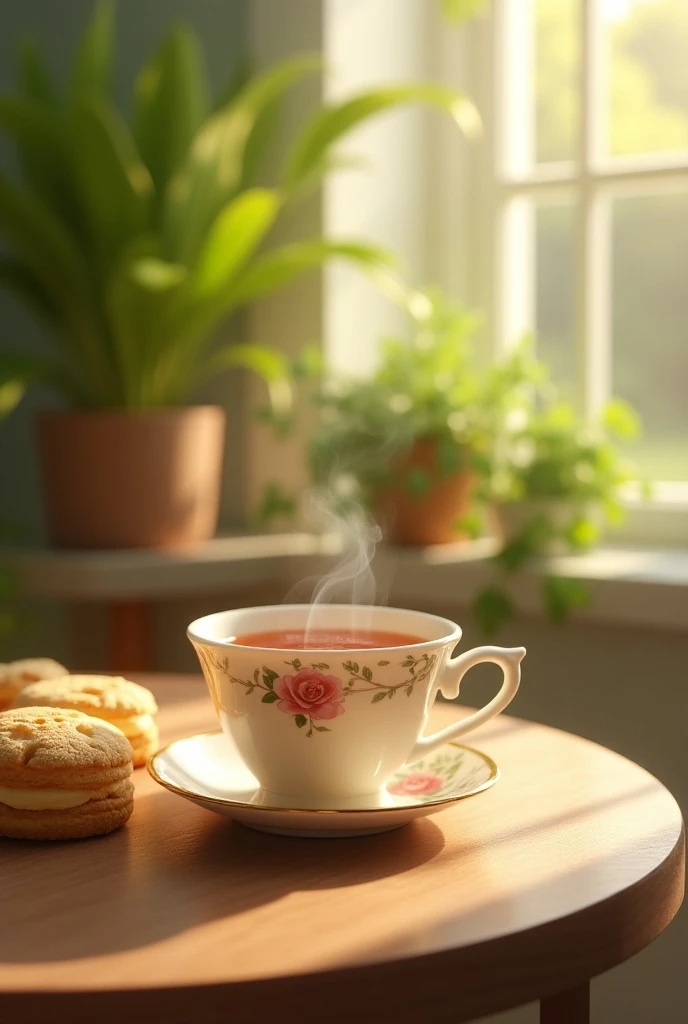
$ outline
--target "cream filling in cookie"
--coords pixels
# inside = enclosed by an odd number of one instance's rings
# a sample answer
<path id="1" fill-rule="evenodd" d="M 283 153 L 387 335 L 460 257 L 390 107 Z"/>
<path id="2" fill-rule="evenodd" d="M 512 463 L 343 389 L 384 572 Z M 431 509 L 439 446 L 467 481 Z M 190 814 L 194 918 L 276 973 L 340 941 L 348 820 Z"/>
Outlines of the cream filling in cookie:
<path id="1" fill-rule="evenodd" d="M 128 737 L 135 736 L 140 734 L 146 732 L 154 726 L 154 719 L 152 715 L 148 714 L 133 716 L 125 718 L 107 718 L 110 723 L 118 728 Z"/>
<path id="2" fill-rule="evenodd" d="M 73 808 L 81 805 L 92 799 L 101 798 L 104 794 L 104 790 L 93 791 L 61 789 L 24 789 L 5 787 L 0 786 L 0 803 L 18 810 L 60 810 Z"/>

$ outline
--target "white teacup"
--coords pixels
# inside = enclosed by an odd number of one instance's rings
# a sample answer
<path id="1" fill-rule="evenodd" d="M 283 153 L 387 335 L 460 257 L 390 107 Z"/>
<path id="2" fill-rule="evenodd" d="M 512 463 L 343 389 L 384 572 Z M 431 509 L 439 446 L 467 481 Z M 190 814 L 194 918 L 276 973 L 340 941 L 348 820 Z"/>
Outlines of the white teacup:
<path id="1" fill-rule="evenodd" d="M 304 630 L 314 609 L 308 604 L 249 608 L 217 613 L 195 620 L 187 633 L 196 650 L 222 727 L 261 786 L 272 793 L 322 803 L 378 794 L 403 763 L 417 761 L 446 742 L 461 737 L 501 712 L 515 696 L 520 682 L 520 663 L 526 652 L 524 648 L 479 647 L 452 658 L 452 651 L 461 638 L 461 628 L 450 620 L 416 611 L 374 606 L 327 605 L 318 607 L 317 629 L 341 630 L 354 621 L 366 621 L 366 628 L 424 637 L 423 642 L 383 648 L 351 650 L 301 649 L 295 650 L 241 646 L 226 642 L 227 638 L 271 630 Z M 428 715 L 439 689 L 447 699 L 458 697 L 460 682 L 467 670 L 480 662 L 494 662 L 502 668 L 504 679 L 499 693 L 480 710 L 431 735 L 423 736 Z"/>

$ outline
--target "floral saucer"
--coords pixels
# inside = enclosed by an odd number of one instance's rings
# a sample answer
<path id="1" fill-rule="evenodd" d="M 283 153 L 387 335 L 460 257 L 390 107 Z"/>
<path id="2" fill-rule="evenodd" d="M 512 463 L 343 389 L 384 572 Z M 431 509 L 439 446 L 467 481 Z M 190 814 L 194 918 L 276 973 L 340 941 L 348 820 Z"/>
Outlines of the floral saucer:
<path id="1" fill-rule="evenodd" d="M 218 731 L 198 734 L 172 743 L 149 759 L 148 769 L 154 780 L 167 789 L 211 811 L 229 817 L 250 828 L 278 834 L 306 837 L 340 837 L 373 834 L 398 828 L 417 818 L 435 813 L 458 801 L 482 792 L 492 786 L 499 777 L 499 768 L 487 755 L 469 747 L 450 742 L 416 764 L 403 766 L 391 780 L 383 794 L 370 800 L 359 798 L 336 807 L 306 806 L 298 802 L 262 790 L 226 736 Z"/>

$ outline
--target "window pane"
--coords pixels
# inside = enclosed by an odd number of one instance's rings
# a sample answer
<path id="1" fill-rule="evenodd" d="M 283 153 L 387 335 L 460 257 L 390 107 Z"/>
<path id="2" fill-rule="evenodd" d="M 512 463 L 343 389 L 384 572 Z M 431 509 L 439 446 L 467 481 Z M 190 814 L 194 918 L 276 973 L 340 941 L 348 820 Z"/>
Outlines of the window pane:
<path id="1" fill-rule="evenodd" d="M 575 208 L 572 202 L 561 204 L 539 204 L 536 209 L 535 225 L 536 239 L 536 308 L 535 321 L 537 336 L 537 354 L 548 364 L 553 379 L 567 395 L 572 393 L 576 379 L 575 320 Z"/>
<path id="2" fill-rule="evenodd" d="M 637 444 L 635 454 L 644 473 L 656 479 L 688 480 L 688 443 L 685 438 L 688 419 L 688 194 L 667 194 L 617 199 L 613 202 L 613 393 L 632 401 L 644 419 L 644 438 Z"/>
<path id="3" fill-rule="evenodd" d="M 625 155 L 688 149 L 688 0 L 603 0 L 602 7 L 609 72 L 609 144 L 612 155 Z"/>
<path id="4" fill-rule="evenodd" d="M 575 156 L 578 140 L 579 108 L 579 37 L 578 29 L 580 0 L 535 0 L 535 159 L 538 163 L 572 160 Z"/>

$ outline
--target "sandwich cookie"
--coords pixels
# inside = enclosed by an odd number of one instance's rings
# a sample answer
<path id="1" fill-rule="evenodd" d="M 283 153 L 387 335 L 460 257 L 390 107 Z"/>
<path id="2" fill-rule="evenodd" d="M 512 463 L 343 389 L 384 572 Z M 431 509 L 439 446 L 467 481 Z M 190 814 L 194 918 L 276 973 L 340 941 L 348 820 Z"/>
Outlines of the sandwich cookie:
<path id="1" fill-rule="evenodd" d="M 146 688 L 121 677 L 89 675 L 64 675 L 59 678 L 33 684 L 25 688 L 15 699 L 12 707 L 46 706 L 76 710 L 104 720 L 120 729 L 130 742 L 134 767 L 143 766 L 151 755 L 157 751 L 159 737 L 154 715 L 158 708 L 153 694 Z"/>
<path id="2" fill-rule="evenodd" d="M 25 686 L 36 681 L 58 677 L 67 674 L 67 669 L 59 663 L 49 658 L 35 658 L 15 661 L 7 664 L 0 664 L 0 710 L 11 705 L 14 698 Z"/>
<path id="3" fill-rule="evenodd" d="M 130 777 L 132 770 L 130 745 L 120 731 L 108 723 L 76 711 L 45 707 L 28 707 L 0 713 L 0 836 L 27 839 L 54 840 L 83 838 L 108 833 L 124 824 L 132 813 L 134 789 Z"/>

